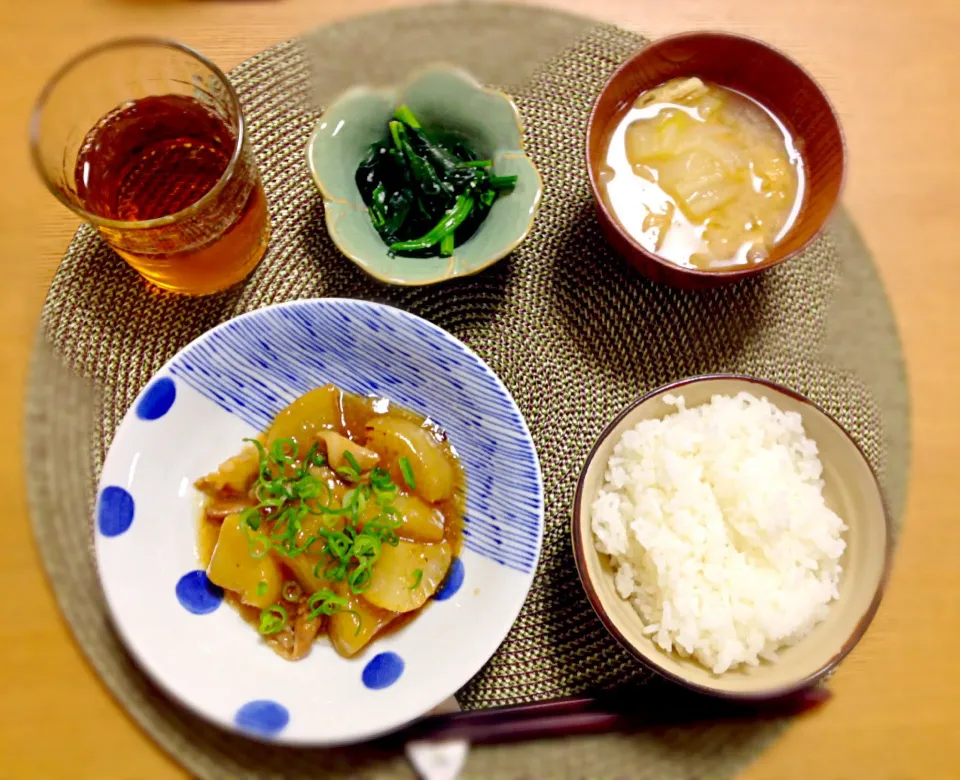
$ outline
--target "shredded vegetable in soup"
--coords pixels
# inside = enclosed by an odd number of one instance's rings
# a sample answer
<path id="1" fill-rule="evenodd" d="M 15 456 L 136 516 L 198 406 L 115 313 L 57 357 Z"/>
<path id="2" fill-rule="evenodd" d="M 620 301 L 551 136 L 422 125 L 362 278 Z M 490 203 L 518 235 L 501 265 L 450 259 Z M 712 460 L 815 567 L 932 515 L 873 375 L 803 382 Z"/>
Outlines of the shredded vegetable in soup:
<path id="1" fill-rule="evenodd" d="M 764 263 L 793 225 L 803 200 L 804 172 L 802 161 L 785 126 L 763 106 L 738 92 L 694 78 L 676 79 L 641 94 L 623 116 L 611 136 L 604 166 L 600 169 L 601 192 L 623 227 L 648 250 L 678 265 L 714 271 Z"/>
<path id="2" fill-rule="evenodd" d="M 269 429 L 255 439 L 246 439 L 242 450 L 195 484 L 207 497 L 199 530 L 198 549 L 210 581 L 224 589 L 227 599 L 278 654 L 291 661 L 305 657 L 318 636 L 326 635 L 341 656 L 353 657 L 377 637 L 411 620 L 436 593 L 460 547 L 465 480 L 456 454 L 442 430 L 428 420 L 383 399 L 355 396 L 328 384 L 307 393 L 278 414 Z"/>

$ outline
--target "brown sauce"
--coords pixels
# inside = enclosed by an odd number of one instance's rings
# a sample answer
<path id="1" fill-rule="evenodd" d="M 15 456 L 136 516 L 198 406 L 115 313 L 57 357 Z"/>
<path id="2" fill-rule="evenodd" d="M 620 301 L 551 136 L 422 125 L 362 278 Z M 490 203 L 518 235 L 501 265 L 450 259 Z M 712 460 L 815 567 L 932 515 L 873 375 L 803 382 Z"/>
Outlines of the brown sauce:
<path id="1" fill-rule="evenodd" d="M 405 523 L 394 531 L 402 544 L 410 543 L 418 549 L 437 548 L 445 544 L 453 557 L 459 554 L 462 543 L 463 515 L 465 503 L 465 480 L 458 456 L 442 430 L 428 419 L 381 398 L 362 397 L 335 390 L 336 402 L 322 414 L 323 420 L 308 420 L 310 410 L 304 410 L 305 419 L 285 420 L 284 425 L 302 432 L 297 437 L 300 460 L 293 467 L 300 465 L 309 445 L 316 440 L 313 423 L 317 421 L 316 432 L 335 431 L 355 444 L 378 453 L 378 465 L 387 468 L 402 497 L 419 502 L 442 515 L 442 540 L 426 540 L 416 532 L 417 525 Z M 408 421 L 429 434 L 429 448 L 441 455 L 452 474 L 452 488 L 440 500 L 428 501 L 407 485 L 391 448 L 377 450 L 379 440 L 371 432 L 370 425 L 390 425 L 392 420 Z M 301 657 L 302 645 L 294 652 L 293 634 L 297 616 L 307 614 L 306 602 L 312 592 L 325 587 L 345 595 L 345 583 L 306 581 L 283 555 L 271 551 L 268 555 L 276 565 L 283 583 L 297 583 L 303 595 L 293 603 L 280 596 L 268 605 L 253 605 L 244 601 L 244 594 L 225 586 L 225 601 L 256 629 L 260 626 L 262 608 L 281 605 L 289 617 L 288 625 L 279 634 L 261 637 L 282 656 L 291 660 Z M 237 470 L 227 461 L 219 470 L 198 481 L 197 486 L 208 496 L 197 529 L 197 553 L 211 580 L 217 584 L 212 563 L 224 523 L 223 508 L 245 501 L 252 507 L 255 501 L 246 494 L 256 479 L 255 468 L 247 480 L 236 481 Z M 380 637 L 393 634 L 410 624 L 430 604 L 435 587 L 423 604 L 402 612 L 392 612 L 366 603 L 363 592 L 348 594 L 351 599 L 360 599 L 384 624 L 360 648 L 348 653 L 343 651 L 344 643 L 333 645 L 344 655 L 360 655 Z M 324 472 L 325 478 L 336 481 L 333 492 L 349 490 L 355 483 L 338 475 Z M 304 555 L 304 560 L 322 562 L 328 560 L 316 544 L 310 548 L 310 556 Z M 331 619 L 323 616 L 319 621 L 318 637 L 330 630 Z M 269 445 L 272 427 L 259 438 Z M 264 528 L 269 528 L 270 514 L 263 513 Z M 404 582 L 401 589 L 417 590 Z M 232 474 L 235 484 L 227 484 Z M 236 489 L 242 482 L 244 490 Z"/>

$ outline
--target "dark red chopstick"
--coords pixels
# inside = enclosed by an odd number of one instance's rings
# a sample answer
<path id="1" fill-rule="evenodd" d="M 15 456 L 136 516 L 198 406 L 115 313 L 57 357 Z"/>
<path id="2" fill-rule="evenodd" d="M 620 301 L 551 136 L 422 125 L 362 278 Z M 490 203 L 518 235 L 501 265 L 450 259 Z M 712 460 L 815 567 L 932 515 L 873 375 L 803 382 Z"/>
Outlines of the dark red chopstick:
<path id="1" fill-rule="evenodd" d="M 532 716 L 485 721 L 478 723 L 463 724 L 454 722 L 417 739 L 440 741 L 452 739 L 464 739 L 473 744 L 496 744 L 546 738 L 556 736 L 568 736 L 617 731 L 630 728 L 630 717 L 619 713 L 586 711 L 540 716 Z"/>
<path id="2" fill-rule="evenodd" d="M 784 717 L 801 714 L 821 705 L 831 696 L 826 688 L 814 688 L 765 702 L 733 702 L 688 694 L 680 690 L 652 701 L 642 699 L 644 711 L 636 712 L 636 703 L 617 697 L 583 697 L 560 699 L 548 702 L 430 716 L 422 719 L 400 732 L 383 739 L 391 743 L 424 740 L 466 739 L 473 744 L 496 743 L 601 732 L 672 726 L 692 723 L 739 719 Z"/>

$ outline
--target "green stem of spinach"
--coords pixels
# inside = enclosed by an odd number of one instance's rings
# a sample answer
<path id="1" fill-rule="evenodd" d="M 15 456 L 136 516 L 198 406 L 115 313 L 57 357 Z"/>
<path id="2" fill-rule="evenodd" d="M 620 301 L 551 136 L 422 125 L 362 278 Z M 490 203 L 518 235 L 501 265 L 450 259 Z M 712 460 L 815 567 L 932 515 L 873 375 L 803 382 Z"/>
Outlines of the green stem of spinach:
<path id="1" fill-rule="evenodd" d="M 496 176 L 490 175 L 486 183 L 492 188 L 497 190 L 511 188 L 515 186 L 518 179 L 517 175 L 507 176 Z"/>
<path id="2" fill-rule="evenodd" d="M 402 122 L 393 119 L 389 124 L 391 135 L 396 148 L 404 157 L 414 178 L 428 194 L 438 196 L 446 193 L 452 197 L 452 191 L 439 176 L 429 161 L 420 156 L 410 143 L 406 128 Z"/>
<path id="3" fill-rule="evenodd" d="M 403 122 L 413 128 L 418 129 L 422 128 L 416 117 L 406 105 L 402 105 L 395 110 L 394 114 L 394 118 Z"/>
<path id="4" fill-rule="evenodd" d="M 472 197 L 464 195 L 459 195 L 455 204 L 433 228 L 421 238 L 392 244 L 390 248 L 391 252 L 407 252 L 427 249 L 442 241 L 445 236 L 452 233 L 467 218 L 474 206 L 474 201 Z"/>
<path id="5" fill-rule="evenodd" d="M 456 167 L 461 169 L 470 168 L 488 168 L 492 166 L 494 162 L 490 159 L 485 160 L 477 160 L 458 163 Z"/>
<path id="6" fill-rule="evenodd" d="M 395 147 L 402 156 L 403 153 L 402 133 L 403 127 L 401 122 L 397 121 L 390 121 L 388 126 L 389 126 L 390 133 Z"/>
<path id="7" fill-rule="evenodd" d="M 453 255 L 455 245 L 454 232 L 450 232 L 441 239 L 440 244 L 440 255 L 443 257 L 449 257 Z"/>
<path id="8" fill-rule="evenodd" d="M 374 226 L 379 229 L 386 223 L 386 215 L 384 209 L 386 195 L 385 188 L 382 182 L 378 184 L 373 193 L 369 209 Z"/>

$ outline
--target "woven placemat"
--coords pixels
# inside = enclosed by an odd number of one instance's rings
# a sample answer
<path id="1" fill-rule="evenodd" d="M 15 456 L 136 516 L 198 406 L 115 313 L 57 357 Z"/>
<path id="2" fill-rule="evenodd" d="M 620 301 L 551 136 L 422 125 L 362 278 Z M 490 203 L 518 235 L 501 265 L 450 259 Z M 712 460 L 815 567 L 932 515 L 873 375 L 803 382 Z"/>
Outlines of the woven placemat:
<path id="1" fill-rule="evenodd" d="M 608 74 L 645 40 L 632 33 L 577 17 L 528 7 L 459 3 L 386 13 L 343 23 L 273 47 L 241 65 L 230 75 L 243 99 L 270 206 L 275 231 L 267 257 L 244 285 L 213 297 L 188 300 L 152 291 L 84 225 L 77 233 L 50 288 L 28 384 L 28 489 L 35 536 L 59 603 L 82 648 L 109 688 L 147 732 L 192 772 L 201 777 L 370 778 L 413 777 L 401 757 L 356 750 L 327 751 L 268 748 L 215 730 L 167 699 L 132 664 L 109 625 L 93 562 L 90 524 L 96 475 L 119 420 L 148 378 L 186 342 L 230 317 L 275 301 L 318 296 L 360 297 L 391 303 L 426 317 L 456 335 L 483 356 L 511 390 L 530 426 L 544 469 L 547 523 L 542 557 L 531 594 L 514 628 L 494 658 L 457 697 L 465 709 L 539 700 L 618 686 L 635 687 L 638 703 L 654 704 L 671 689 L 639 668 L 611 639 L 591 612 L 578 583 L 569 544 L 569 513 L 574 483 L 593 437 L 628 401 L 648 389 L 691 374 L 735 370 L 783 382 L 821 403 L 851 431 L 881 475 L 897 519 L 905 502 L 908 450 L 908 406 L 903 361 L 889 305 L 868 253 L 844 214 L 805 255 L 754 280 L 723 289 L 690 294 L 652 285 L 631 272 L 601 241 L 583 166 L 583 139 L 589 106 Z M 390 82 L 431 59 L 456 62 L 515 95 L 527 128 L 527 145 L 546 182 L 543 205 L 531 236 L 513 255 L 478 276 L 420 290 L 379 285 L 340 256 L 323 229 L 322 202 L 310 180 L 302 153 L 320 107 L 344 87 L 357 82 Z M 722 778 L 734 774 L 784 727 L 778 722 L 607 735 L 472 751 L 465 778 Z"/>

